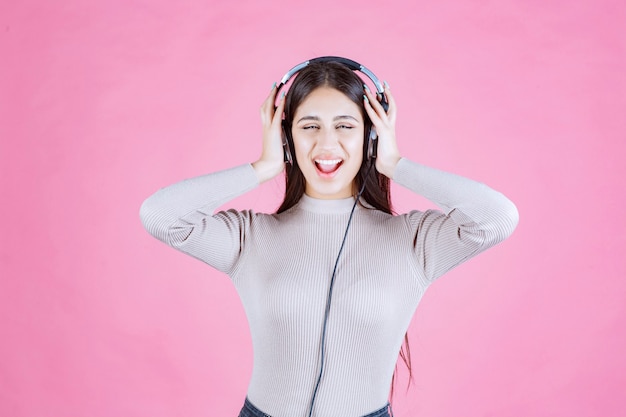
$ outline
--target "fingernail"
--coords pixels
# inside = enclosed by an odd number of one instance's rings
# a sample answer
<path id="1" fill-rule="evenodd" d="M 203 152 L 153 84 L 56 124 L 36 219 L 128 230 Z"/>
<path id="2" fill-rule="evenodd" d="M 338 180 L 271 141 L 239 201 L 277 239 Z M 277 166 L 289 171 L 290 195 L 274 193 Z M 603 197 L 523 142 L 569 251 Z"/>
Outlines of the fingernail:
<path id="1" fill-rule="evenodd" d="M 369 102 L 369 100 L 367 96 L 365 95 L 363 95 L 364 100 L 367 102 Z"/>
<path id="2" fill-rule="evenodd" d="M 276 86 L 278 84 L 275 82 L 274 82 L 271 88 L 272 91 Z"/>
<path id="3" fill-rule="evenodd" d="M 281 99 L 283 99 L 285 97 L 286 93 L 287 92 L 282 92 L 281 95 Z"/>
<path id="4" fill-rule="evenodd" d="M 388 90 L 390 88 L 388 83 L 386 82 L 388 81 L 384 81 L 384 85 Z"/>
<path id="5" fill-rule="evenodd" d="M 370 91 L 369 87 L 365 84 L 363 85 L 365 90 L 369 92 Z"/>

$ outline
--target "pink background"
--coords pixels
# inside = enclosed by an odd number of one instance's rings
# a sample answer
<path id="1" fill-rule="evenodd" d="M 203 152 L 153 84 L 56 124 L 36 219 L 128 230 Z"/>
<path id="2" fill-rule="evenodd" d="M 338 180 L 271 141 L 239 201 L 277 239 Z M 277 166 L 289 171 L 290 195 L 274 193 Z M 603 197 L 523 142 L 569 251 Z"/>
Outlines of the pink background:
<path id="1" fill-rule="evenodd" d="M 412 159 L 484 181 L 516 201 L 522 222 L 510 240 L 447 275 L 430 288 L 410 328 L 416 380 L 408 393 L 398 384 L 394 403 L 396 416 L 478 417 L 559 416 L 622 416 L 626 407 L 626 249 L 624 208 L 626 121 L 626 8 L 622 0 L 540 1 L 355 1 L 277 2 L 68 0 L 58 2 L 27 0 L 0 4 L 0 175 L 2 232 L 0 262 L 0 416 L 76 416 L 235 416 L 243 401 L 251 368 L 250 340 L 243 311 L 228 278 L 150 238 L 137 218 L 141 201 L 158 188 L 187 177 L 255 160 L 260 151 L 259 107 L 273 83 L 294 64 L 318 55 L 343 55 L 363 63 L 391 85 L 399 105 L 398 135 L 402 152 Z M 235 202 L 235 206 L 271 211 L 278 206 L 281 184 L 274 180 Z M 394 198 L 399 212 L 424 203 L 397 187 Z"/>

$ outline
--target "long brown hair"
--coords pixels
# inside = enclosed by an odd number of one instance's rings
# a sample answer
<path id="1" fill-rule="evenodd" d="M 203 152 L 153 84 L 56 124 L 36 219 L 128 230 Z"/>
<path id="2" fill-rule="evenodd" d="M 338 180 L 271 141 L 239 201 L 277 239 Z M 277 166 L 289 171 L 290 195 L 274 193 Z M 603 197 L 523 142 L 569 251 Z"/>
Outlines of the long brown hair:
<path id="1" fill-rule="evenodd" d="M 322 87 L 330 87 L 343 93 L 358 106 L 365 123 L 363 153 L 364 157 L 359 170 L 354 180 L 352 194 L 356 197 L 361 187 L 365 182 L 365 187 L 361 197 L 370 207 L 393 215 L 390 196 L 389 179 L 376 170 L 375 165 L 368 169 L 370 164 L 375 164 L 374 160 L 369 161 L 365 156 L 367 152 L 369 134 L 372 127 L 372 123 L 366 112 L 363 101 L 363 82 L 359 76 L 346 66 L 340 63 L 331 62 L 318 62 L 310 64 L 298 73 L 286 96 L 283 126 L 288 145 L 293 155 L 294 147 L 292 132 L 293 119 L 300 104 L 316 89 Z M 292 163 L 287 166 L 285 172 L 285 179 L 286 183 L 284 200 L 277 210 L 277 214 L 292 208 L 300 199 L 305 191 L 306 182 L 294 154 Z M 411 360 L 409 346 L 408 334 L 405 334 L 404 343 L 399 354 L 409 371 L 409 384 L 412 378 Z M 391 397 L 392 396 L 396 378 L 396 371 L 392 379 Z"/>

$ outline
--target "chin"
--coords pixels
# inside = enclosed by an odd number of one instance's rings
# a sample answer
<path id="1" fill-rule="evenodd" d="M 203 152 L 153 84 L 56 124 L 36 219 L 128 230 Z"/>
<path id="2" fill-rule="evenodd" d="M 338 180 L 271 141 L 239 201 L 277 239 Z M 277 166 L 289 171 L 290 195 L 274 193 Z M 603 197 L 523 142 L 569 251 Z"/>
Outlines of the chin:
<path id="1" fill-rule="evenodd" d="M 330 172 L 321 172 L 314 164 L 312 169 L 302 170 L 306 183 L 306 194 L 311 197 L 321 199 L 343 199 L 353 197 L 353 182 L 355 177 L 358 173 L 358 168 L 351 167 L 346 164 L 339 164 L 338 168 Z M 347 167 L 351 171 L 355 171 L 353 175 Z"/>

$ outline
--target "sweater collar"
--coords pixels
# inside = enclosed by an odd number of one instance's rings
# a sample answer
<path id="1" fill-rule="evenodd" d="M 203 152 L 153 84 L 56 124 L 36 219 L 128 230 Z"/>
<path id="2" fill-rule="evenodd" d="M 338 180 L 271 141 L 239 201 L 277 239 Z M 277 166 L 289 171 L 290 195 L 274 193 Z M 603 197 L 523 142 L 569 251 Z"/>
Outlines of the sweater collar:
<path id="1" fill-rule="evenodd" d="M 298 206 L 302 209 L 306 211 L 325 214 L 335 214 L 348 213 L 351 211 L 355 201 L 354 197 L 351 197 L 343 199 L 319 199 L 311 197 L 305 194 L 303 194 L 298 203 Z"/>

